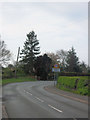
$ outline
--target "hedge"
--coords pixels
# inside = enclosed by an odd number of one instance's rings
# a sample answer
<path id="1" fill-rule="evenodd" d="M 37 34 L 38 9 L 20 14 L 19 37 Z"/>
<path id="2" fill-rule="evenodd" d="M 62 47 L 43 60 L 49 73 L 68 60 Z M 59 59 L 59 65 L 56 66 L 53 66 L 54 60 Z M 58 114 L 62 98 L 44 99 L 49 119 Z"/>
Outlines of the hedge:
<path id="1" fill-rule="evenodd" d="M 68 90 L 73 92 L 76 93 L 84 95 L 88 95 L 88 76 L 79 76 L 75 77 L 77 76 L 71 77 L 61 76 L 58 78 L 57 85 L 58 88 Z"/>
<path id="2" fill-rule="evenodd" d="M 61 72 L 60 71 L 59 76 L 90 76 L 90 73 L 84 73 L 72 72 Z"/>

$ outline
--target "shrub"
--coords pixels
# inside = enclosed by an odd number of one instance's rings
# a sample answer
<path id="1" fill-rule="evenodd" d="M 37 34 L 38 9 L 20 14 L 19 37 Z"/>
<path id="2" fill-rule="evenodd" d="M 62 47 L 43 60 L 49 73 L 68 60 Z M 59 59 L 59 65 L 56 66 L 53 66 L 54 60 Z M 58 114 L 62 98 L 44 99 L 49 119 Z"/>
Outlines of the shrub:
<path id="1" fill-rule="evenodd" d="M 64 77 L 59 77 L 58 82 L 59 84 L 64 86 L 65 87 L 73 89 L 75 88 L 75 83 L 77 78 L 75 77 L 68 77 L 62 76 Z"/>
<path id="2" fill-rule="evenodd" d="M 88 86 L 88 77 L 87 76 L 85 77 L 78 77 L 80 78 L 77 85 L 78 88 L 82 88 L 86 86 Z"/>
<path id="3" fill-rule="evenodd" d="M 59 75 L 62 76 L 90 76 L 90 73 L 84 73 L 72 72 L 60 72 Z"/>
<path id="4" fill-rule="evenodd" d="M 77 76 L 72 77 L 60 76 L 58 79 L 57 83 L 57 87 L 64 90 L 68 90 L 69 92 L 69 90 L 75 93 L 81 94 L 84 95 L 89 95 L 88 92 L 89 94 L 88 89 L 88 76 L 79 76 L 75 77 Z"/>

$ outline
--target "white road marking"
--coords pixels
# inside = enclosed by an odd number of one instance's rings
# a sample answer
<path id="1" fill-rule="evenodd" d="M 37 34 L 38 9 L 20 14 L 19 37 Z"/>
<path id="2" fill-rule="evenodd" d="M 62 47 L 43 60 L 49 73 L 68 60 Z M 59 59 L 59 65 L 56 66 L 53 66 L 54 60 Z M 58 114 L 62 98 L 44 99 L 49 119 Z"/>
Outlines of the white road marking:
<path id="1" fill-rule="evenodd" d="M 32 95 L 29 91 L 28 94 Z"/>
<path id="2" fill-rule="evenodd" d="M 33 95 L 31 93 L 25 90 L 23 91 L 27 93 L 31 95 Z"/>
<path id="3" fill-rule="evenodd" d="M 37 97 L 34 98 L 38 99 L 40 102 L 45 102 L 43 100 Z"/>
<path id="4" fill-rule="evenodd" d="M 26 93 L 31 94 L 29 95 L 33 95 L 31 93 L 27 91 Z"/>
<path id="5" fill-rule="evenodd" d="M 45 102 L 43 100 L 37 97 L 34 98 L 38 99 L 40 102 Z M 25 90 L 23 91 L 27 93 L 31 95 L 33 95 L 31 93 Z"/>
<path id="6" fill-rule="evenodd" d="M 61 113 L 62 112 L 64 112 L 48 104 L 48 106 Z"/>

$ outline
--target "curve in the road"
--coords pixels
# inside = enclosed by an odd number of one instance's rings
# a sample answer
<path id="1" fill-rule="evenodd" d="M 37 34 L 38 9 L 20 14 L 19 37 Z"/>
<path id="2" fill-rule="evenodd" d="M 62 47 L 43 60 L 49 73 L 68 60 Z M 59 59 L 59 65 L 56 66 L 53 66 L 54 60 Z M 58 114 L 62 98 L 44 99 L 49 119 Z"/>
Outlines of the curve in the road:
<path id="1" fill-rule="evenodd" d="M 77 101 L 67 98 L 63 97 L 65 96 L 60 96 L 56 94 L 51 93 L 42 88 L 49 85 L 53 85 L 53 82 L 51 81 L 38 81 L 36 82 L 29 82 L 19 83 L 9 84 L 3 87 L 3 95 L 5 98 L 4 104 L 5 104 L 9 117 L 10 118 L 88 118 L 88 105 L 84 103 L 81 103 Z"/>

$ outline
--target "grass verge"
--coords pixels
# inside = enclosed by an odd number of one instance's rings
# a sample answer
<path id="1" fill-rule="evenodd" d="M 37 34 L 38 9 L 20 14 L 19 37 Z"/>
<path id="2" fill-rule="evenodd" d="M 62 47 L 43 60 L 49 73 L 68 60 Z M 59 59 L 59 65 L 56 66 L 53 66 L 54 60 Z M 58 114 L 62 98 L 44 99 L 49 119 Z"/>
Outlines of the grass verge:
<path id="1" fill-rule="evenodd" d="M 20 78 L 16 78 L 4 79 L 2 81 L 2 85 L 5 85 L 11 83 L 22 82 L 26 82 L 29 81 L 27 82 L 32 81 L 36 81 L 34 78 L 30 77 L 18 77 Z"/>
<path id="2" fill-rule="evenodd" d="M 72 77 L 60 76 L 58 79 L 57 84 L 57 88 L 59 88 L 59 89 L 71 92 L 78 94 L 84 95 L 88 95 L 88 77 L 86 76 L 78 76 Z"/>

